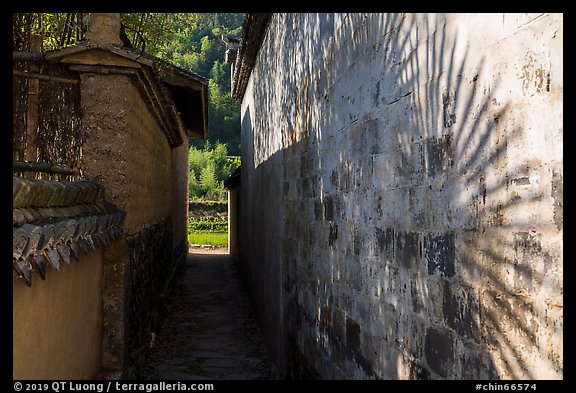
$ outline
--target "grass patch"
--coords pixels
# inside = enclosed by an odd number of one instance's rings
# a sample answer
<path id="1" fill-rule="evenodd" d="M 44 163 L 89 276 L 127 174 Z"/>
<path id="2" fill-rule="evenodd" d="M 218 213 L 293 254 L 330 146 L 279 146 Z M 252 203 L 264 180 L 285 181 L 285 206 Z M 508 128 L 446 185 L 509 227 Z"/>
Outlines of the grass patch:
<path id="1" fill-rule="evenodd" d="M 227 247 L 228 235 L 226 232 L 218 232 L 198 231 L 188 232 L 188 241 L 190 244 L 209 245 L 217 247 Z"/>

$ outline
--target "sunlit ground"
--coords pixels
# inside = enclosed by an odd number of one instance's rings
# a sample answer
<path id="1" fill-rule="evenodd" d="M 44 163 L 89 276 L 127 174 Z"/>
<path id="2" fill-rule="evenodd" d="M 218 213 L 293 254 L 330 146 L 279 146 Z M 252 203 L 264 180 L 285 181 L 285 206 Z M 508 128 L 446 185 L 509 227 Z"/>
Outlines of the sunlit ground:
<path id="1" fill-rule="evenodd" d="M 188 232 L 188 240 L 189 244 L 194 245 L 208 245 L 216 247 L 227 247 L 228 234 L 225 232 Z"/>

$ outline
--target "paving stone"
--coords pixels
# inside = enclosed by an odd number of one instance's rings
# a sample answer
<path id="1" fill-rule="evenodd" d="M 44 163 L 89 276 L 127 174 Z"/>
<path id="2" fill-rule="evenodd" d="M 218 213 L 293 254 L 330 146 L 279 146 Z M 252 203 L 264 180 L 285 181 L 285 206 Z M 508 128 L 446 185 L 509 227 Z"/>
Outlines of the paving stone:
<path id="1" fill-rule="evenodd" d="M 191 356 L 197 358 L 226 358 L 229 356 L 220 352 L 210 351 L 195 351 L 190 353 Z"/>
<path id="2" fill-rule="evenodd" d="M 210 379 L 210 378 L 203 376 L 196 375 L 192 375 L 187 373 L 180 372 L 168 371 L 161 375 L 162 379 L 171 380 L 189 380 L 206 379 Z"/>
<path id="3" fill-rule="evenodd" d="M 172 380 L 205 379 L 219 380 L 274 379 L 276 374 L 263 340 L 260 331 L 239 274 L 228 254 L 189 254 L 186 262 L 178 273 L 166 305 L 167 315 L 161 328 L 156 333 L 156 343 L 149 352 L 146 363 L 137 372 L 137 379 L 161 379 Z"/>
<path id="4" fill-rule="evenodd" d="M 207 359 L 204 363 L 205 367 L 210 367 L 231 368 L 236 368 L 238 367 L 240 362 L 237 360 L 232 359 L 228 358 L 213 358 L 211 359 Z"/>

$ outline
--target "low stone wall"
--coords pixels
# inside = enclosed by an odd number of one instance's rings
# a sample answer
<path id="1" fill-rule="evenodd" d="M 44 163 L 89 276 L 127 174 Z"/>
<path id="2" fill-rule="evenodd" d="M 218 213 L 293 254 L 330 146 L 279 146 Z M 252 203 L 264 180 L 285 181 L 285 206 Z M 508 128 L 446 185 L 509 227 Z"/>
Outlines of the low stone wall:
<path id="1" fill-rule="evenodd" d="M 171 254 L 165 251 L 171 249 L 172 235 L 172 225 L 169 217 L 126 238 L 129 252 L 129 271 L 131 275 L 128 279 L 128 315 L 127 346 L 128 350 L 127 359 L 129 368 L 127 376 L 136 368 L 150 342 L 152 333 L 157 332 L 164 317 L 163 296 L 166 292 L 168 284 L 178 261 Z"/>

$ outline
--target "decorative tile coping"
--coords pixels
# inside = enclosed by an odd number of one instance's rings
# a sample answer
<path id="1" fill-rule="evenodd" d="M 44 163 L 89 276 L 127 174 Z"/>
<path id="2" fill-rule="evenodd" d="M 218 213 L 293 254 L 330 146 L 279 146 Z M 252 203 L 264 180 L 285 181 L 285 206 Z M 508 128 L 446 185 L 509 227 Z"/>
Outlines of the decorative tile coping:
<path id="1" fill-rule="evenodd" d="M 36 271 L 41 278 L 45 279 L 47 265 L 51 265 L 54 269 L 59 270 L 62 262 L 70 265 L 72 257 L 78 262 L 81 253 L 86 253 L 97 248 L 106 246 L 109 242 L 124 236 L 122 224 L 126 213 L 104 201 L 102 197 L 102 187 L 97 184 L 85 181 L 73 182 L 23 179 L 13 176 L 13 267 L 16 274 L 30 286 L 32 282 L 32 272 Z"/>

